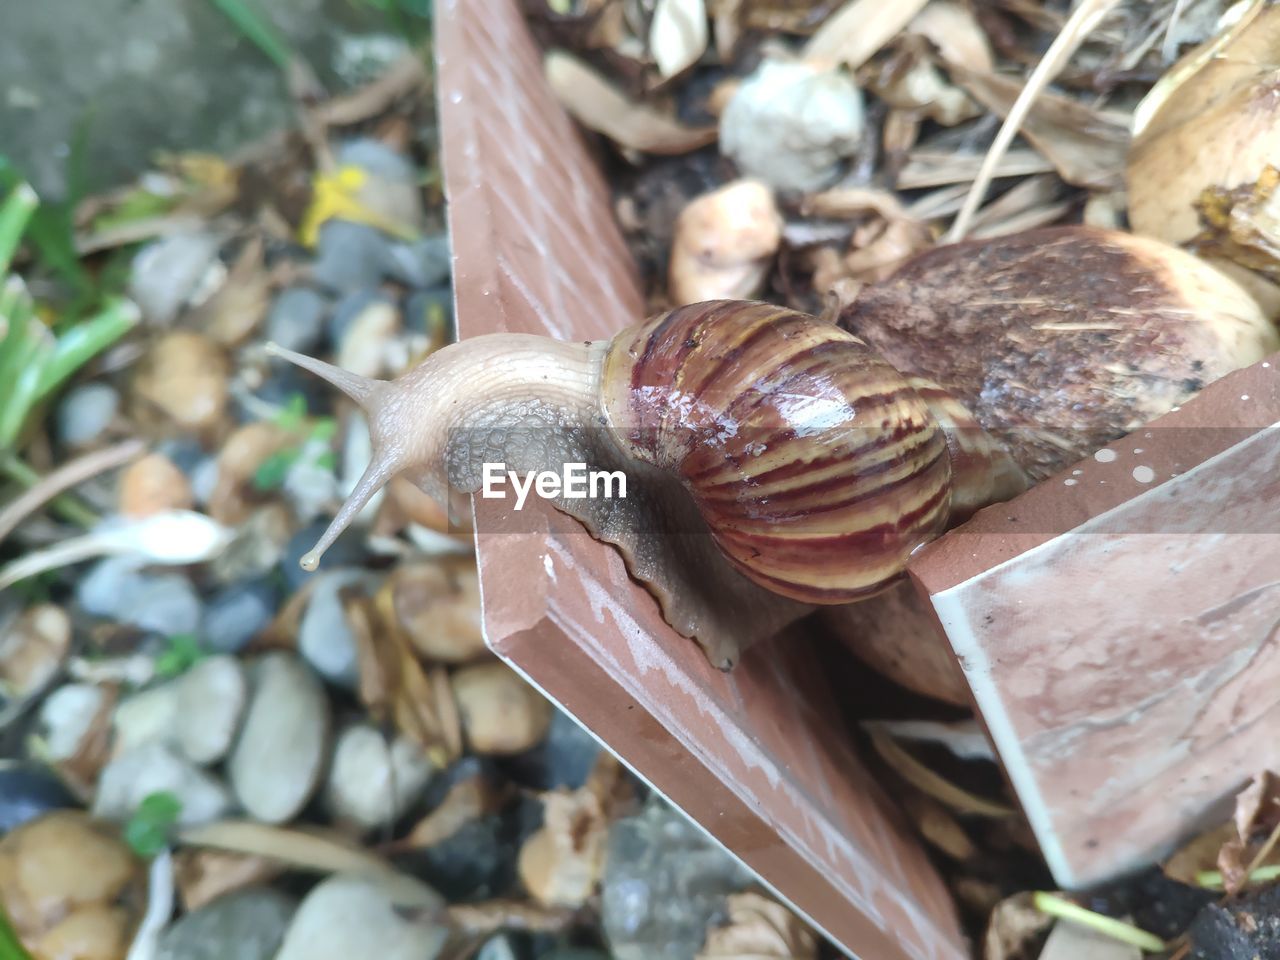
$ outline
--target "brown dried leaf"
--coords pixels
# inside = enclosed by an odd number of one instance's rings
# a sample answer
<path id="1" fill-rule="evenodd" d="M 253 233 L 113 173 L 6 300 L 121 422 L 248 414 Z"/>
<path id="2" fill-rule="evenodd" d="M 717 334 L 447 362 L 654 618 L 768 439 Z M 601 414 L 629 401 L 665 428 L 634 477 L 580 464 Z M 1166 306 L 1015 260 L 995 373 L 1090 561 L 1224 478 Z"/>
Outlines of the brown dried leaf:
<path id="1" fill-rule="evenodd" d="M 454 928 L 468 934 L 488 935 L 502 929 L 542 933 L 557 933 L 569 927 L 577 917 L 575 910 L 559 907 L 546 907 L 524 901 L 502 900 L 492 900 L 478 903 L 450 905 L 447 909 L 448 918 Z"/>
<path id="2" fill-rule="evenodd" d="M 897 178 L 897 188 L 905 190 L 972 182 L 982 166 L 983 156 L 976 154 L 967 154 L 922 147 L 913 150 Z M 1032 150 L 1010 150 L 996 166 L 995 178 L 1031 175 L 1053 171 L 1054 166 L 1048 159 Z"/>
<path id="3" fill-rule="evenodd" d="M 971 70 L 990 72 L 994 69 L 994 60 L 987 36 L 968 7 L 952 0 L 933 0 L 907 26 L 906 33 L 924 37 L 937 49 L 945 61 L 960 64 Z"/>
<path id="4" fill-rule="evenodd" d="M 1280 281 L 1280 189 L 1280 169 L 1268 164 L 1257 181 L 1231 189 L 1211 187 L 1203 191 L 1196 205 L 1203 228 L 1187 245 L 1202 256 L 1224 259 L 1259 273 L 1273 282 Z"/>
<path id="5" fill-rule="evenodd" d="M 818 947 L 817 938 L 805 923 L 779 903 L 753 892 L 729 895 L 726 902 L 729 918 L 728 925 L 708 930 L 705 944 L 695 960 L 816 960 Z"/>
<path id="6" fill-rule="evenodd" d="M 1236 797 L 1234 821 L 1239 839 L 1247 842 L 1254 833 L 1261 831 L 1271 832 L 1280 821 L 1280 779 L 1270 771 L 1264 771 L 1252 780 Z"/>
<path id="7" fill-rule="evenodd" d="M 633 101 L 596 71 L 578 59 L 561 51 L 551 51 L 544 60 L 544 69 L 548 82 L 563 105 L 583 125 L 607 136 L 625 148 L 647 153 L 668 154 L 685 153 L 714 142 L 718 136 L 716 127 L 687 127 L 673 117 L 653 107 Z"/>
<path id="8" fill-rule="evenodd" d="M 942 805 L 925 796 L 918 794 L 908 794 L 901 798 L 906 812 L 925 840 L 955 860 L 965 861 L 975 857 L 977 850 L 965 831 Z"/>
<path id="9" fill-rule="evenodd" d="M 1097 189 L 1111 189 L 1122 185 L 1129 142 L 1128 124 L 1117 115 L 1095 110 L 1080 102 L 1061 95 L 1043 91 L 1037 97 L 1019 131 L 1051 162 L 1062 178 L 1073 185 Z M 1023 84 L 1020 80 L 995 74 L 969 70 L 951 63 L 949 67 L 956 82 L 984 106 L 1001 117 L 1006 118 L 1022 90 Z"/>
<path id="10" fill-rule="evenodd" d="M 283 868 L 279 863 L 257 856 L 213 850 L 186 849 L 178 851 L 174 857 L 174 871 L 176 883 L 184 910 L 192 911 L 226 894 L 248 886 L 268 882 L 281 873 Z"/>
<path id="11" fill-rule="evenodd" d="M 194 327 L 204 330 L 215 340 L 225 346 L 231 347 L 240 344 L 252 334 L 264 317 L 271 300 L 271 278 L 265 267 L 264 255 L 265 245 L 263 237 L 259 234 L 251 238 L 240 252 L 217 291 L 193 312 L 191 322 Z"/>
<path id="12" fill-rule="evenodd" d="M 359 676 L 358 695 L 376 721 L 391 724 L 404 735 L 420 745 L 437 766 L 444 767 L 461 755 L 462 741 L 457 711 L 443 670 L 436 671 L 439 676 L 429 676 L 417 659 L 404 633 L 395 629 L 378 629 L 393 620 L 394 610 L 374 609 L 374 601 L 386 605 L 390 594 L 381 591 L 373 602 L 356 595 L 344 596 L 343 607 L 356 642 Z"/>
<path id="13" fill-rule="evenodd" d="M 1000 902 L 992 912 L 984 939 L 983 960 L 1031 960 L 1026 951 L 1032 946 L 1039 935 L 1053 923 L 1053 918 L 1037 909 L 1034 905 L 1031 893 L 1020 893 Z"/>
<path id="14" fill-rule="evenodd" d="M 405 837 L 389 845 L 388 849 L 396 852 L 429 848 L 449 838 L 469 822 L 491 814 L 502 808 L 511 796 L 511 789 L 496 786 L 485 777 L 478 775 L 454 784 L 439 805 L 419 821 Z"/>
<path id="15" fill-rule="evenodd" d="M 101 702 L 82 739 L 71 756 L 55 764 L 58 774 L 76 795 L 86 802 L 93 796 L 99 775 L 110 758 L 112 743 L 112 728 L 111 720 L 119 695 L 119 688 L 114 684 L 106 684 Z"/>
<path id="16" fill-rule="evenodd" d="M 869 733 L 872 744 L 885 762 L 907 782 L 934 799 L 963 814 L 1001 818 L 1014 816 L 1016 812 L 1010 807 L 977 796 L 951 783 L 930 769 L 900 746 L 885 731 L 872 729 Z"/>
<path id="17" fill-rule="evenodd" d="M 63 664 L 70 650 L 72 634 L 71 620 L 61 608 L 52 604 L 37 604 L 23 611 L 0 627 L 0 687 L 5 699 L 25 699 L 37 693 L 50 683 Z"/>
<path id="18" fill-rule="evenodd" d="M 332 98 L 310 109 L 309 114 L 317 122 L 326 126 L 345 126 L 360 123 L 386 113 L 396 102 L 419 93 L 429 87 L 429 78 L 421 56 L 417 52 L 406 54 L 393 63 L 374 81 L 346 95 Z"/>
<path id="19" fill-rule="evenodd" d="M 906 27 L 909 22 L 924 8 L 927 0 L 898 0 L 889 4 L 882 0 L 850 0 L 840 11 L 831 16 L 809 40 L 802 52 L 803 59 L 823 68 L 842 64 L 851 70 L 857 70 Z"/>
<path id="20" fill-rule="evenodd" d="M 1162 869 L 1166 876 L 1178 882 L 1191 886 L 1197 885 L 1197 874 L 1209 870 L 1217 869 L 1219 853 L 1224 845 L 1237 837 L 1233 823 L 1224 823 L 1200 834 L 1180 848 L 1164 863 Z"/>
<path id="21" fill-rule="evenodd" d="M 649 51 L 662 77 L 672 77 L 696 63 L 705 51 L 708 43 L 708 17 L 704 0 L 657 0 L 650 25 Z"/>

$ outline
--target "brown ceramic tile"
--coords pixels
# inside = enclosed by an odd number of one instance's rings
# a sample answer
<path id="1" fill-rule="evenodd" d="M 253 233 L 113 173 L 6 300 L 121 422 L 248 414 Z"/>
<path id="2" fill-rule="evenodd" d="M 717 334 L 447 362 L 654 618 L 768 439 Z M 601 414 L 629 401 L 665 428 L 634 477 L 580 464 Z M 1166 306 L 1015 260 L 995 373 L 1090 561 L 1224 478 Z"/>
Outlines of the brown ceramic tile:
<path id="1" fill-rule="evenodd" d="M 966 525 L 921 553 L 912 569 L 952 642 L 1009 775 L 1060 884 L 1086 886 L 1162 856 L 1253 773 L 1280 764 L 1275 728 L 1280 718 L 1280 643 L 1280 579 L 1280 378 L 1280 357 L 1220 380 L 1186 405 L 1004 505 L 986 509 Z"/>
<path id="2" fill-rule="evenodd" d="M 488 641 L 493 647 L 852 955 L 879 960 L 968 956 L 949 897 L 934 870 L 846 743 L 829 687 L 803 639 L 754 647 L 730 676 L 713 670 L 696 647 L 667 627 L 650 595 L 630 579 L 617 552 L 591 539 L 575 522 L 540 503 L 525 507 L 516 524 L 499 502 L 478 502 L 478 545 Z M 440 95 L 459 322 L 462 335 L 512 329 L 575 338 L 605 337 L 640 319 L 644 308 L 632 265 L 611 214 L 608 189 L 580 136 L 541 80 L 540 59 L 512 0 L 442 0 L 437 13 Z"/>

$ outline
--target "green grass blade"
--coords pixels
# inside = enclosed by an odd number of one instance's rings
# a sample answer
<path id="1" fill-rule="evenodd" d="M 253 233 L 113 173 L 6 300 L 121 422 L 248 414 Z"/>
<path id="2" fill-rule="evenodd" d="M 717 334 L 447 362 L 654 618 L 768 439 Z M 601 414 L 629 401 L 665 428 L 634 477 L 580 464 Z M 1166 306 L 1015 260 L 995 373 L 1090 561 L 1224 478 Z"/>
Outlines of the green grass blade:
<path id="1" fill-rule="evenodd" d="M 24 948 L 13 929 L 2 904 L 0 904 L 0 960 L 32 960 L 31 956 Z"/>
<path id="2" fill-rule="evenodd" d="M 243 35 L 255 45 L 282 70 L 286 70 L 294 58 L 293 52 L 268 20 L 263 16 L 246 0 L 209 0 L 213 5 L 222 12 Z"/>
<path id="3" fill-rule="evenodd" d="M 76 249 L 70 207 L 65 204 L 42 203 L 31 218 L 26 230 L 26 234 L 40 262 L 77 292 L 82 294 L 92 289 L 92 281 L 80 262 Z M 0 189 L 15 190 L 27 181 L 6 157 L 0 154 Z M 7 260 L 0 271 L 1 277 L 8 267 Z"/>
<path id="4" fill-rule="evenodd" d="M 39 200 L 33 189 L 27 183 L 19 181 L 10 189 L 0 209 L 0 279 L 7 275 L 17 248 L 39 204 Z"/>
<path id="5" fill-rule="evenodd" d="M 34 396 L 37 402 L 50 394 L 86 363 L 129 331 L 140 319 L 138 308 L 129 300 L 112 298 L 98 314 L 78 323 L 59 336 L 52 352 L 41 369 Z"/>

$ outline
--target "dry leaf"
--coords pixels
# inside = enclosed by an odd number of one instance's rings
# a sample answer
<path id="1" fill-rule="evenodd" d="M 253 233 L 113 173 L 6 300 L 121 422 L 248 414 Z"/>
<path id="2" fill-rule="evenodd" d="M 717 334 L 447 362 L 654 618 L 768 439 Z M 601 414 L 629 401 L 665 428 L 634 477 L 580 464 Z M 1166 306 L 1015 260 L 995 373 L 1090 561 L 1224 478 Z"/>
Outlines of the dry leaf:
<path id="1" fill-rule="evenodd" d="M 953 0 L 934 0 L 908 24 L 905 33 L 923 36 L 937 49 L 945 61 L 962 65 L 972 70 L 990 73 L 994 68 L 994 60 L 986 34 L 969 8 Z"/>
<path id="2" fill-rule="evenodd" d="M 430 848 L 454 835 L 469 822 L 490 815 L 503 807 L 512 794 L 509 788 L 496 786 L 483 776 L 478 775 L 454 784 L 439 805 L 419 821 L 405 837 L 390 844 L 387 849 L 396 852 Z"/>
<path id="3" fill-rule="evenodd" d="M 708 930 L 705 944 L 695 960 L 817 960 L 817 938 L 805 923 L 779 903 L 753 892 L 731 894 L 726 901 L 729 918 L 728 925 Z"/>
<path id="4" fill-rule="evenodd" d="M 652 16 L 649 38 L 649 50 L 662 76 L 671 77 L 690 67 L 699 60 L 708 45 L 708 18 L 704 0 L 658 0 Z"/>
<path id="5" fill-rule="evenodd" d="M 1073 99 L 1045 91 L 1040 93 L 1019 130 L 1052 164 L 1065 181 L 1077 186 L 1099 189 L 1112 189 L 1123 184 L 1129 140 L 1128 124 L 1118 116 L 1095 110 Z M 994 74 L 972 71 L 953 65 L 951 69 L 954 80 L 987 108 L 1003 118 L 1008 116 L 1023 87 L 1021 80 Z"/>
<path id="6" fill-rule="evenodd" d="M 184 910 L 190 912 L 224 895 L 248 886 L 269 882 L 282 872 L 282 866 L 277 862 L 251 855 L 213 850 L 188 849 L 179 851 L 174 856 L 175 879 Z"/>
<path id="7" fill-rule="evenodd" d="M 858 69 L 899 33 L 924 7 L 928 0 L 851 0 L 841 10 L 830 17 L 810 39 L 803 49 L 802 58 L 814 64 L 825 66 L 843 64 L 851 70 Z"/>
<path id="8" fill-rule="evenodd" d="M 202 329 L 223 346 L 237 346 L 251 335 L 265 316 L 271 301 L 271 279 L 265 268 L 264 253 L 265 245 L 263 236 L 258 233 L 247 242 L 230 268 L 223 283 L 213 295 L 192 312 L 188 321 L 196 329 Z"/>
<path id="9" fill-rule="evenodd" d="M 113 729 L 111 721 L 119 696 L 119 688 L 114 684 L 104 684 L 99 686 L 104 692 L 91 721 L 85 728 L 85 733 L 70 756 L 54 764 L 59 775 L 77 797 L 87 802 L 93 797 L 99 776 L 111 756 Z"/>
<path id="10" fill-rule="evenodd" d="M 1177 850 L 1163 865 L 1162 869 L 1166 876 L 1178 882 L 1191 886 L 1197 886 L 1197 874 L 1209 870 L 1217 869 L 1219 852 L 1225 844 L 1237 838 L 1233 823 L 1224 823 L 1200 834 Z"/>
<path id="11" fill-rule="evenodd" d="M 443 768 L 462 754 L 462 741 L 457 709 L 449 689 L 447 676 L 442 669 L 434 672 L 440 676 L 429 676 L 417 659 L 403 631 L 383 626 L 394 621 L 394 610 L 379 608 L 375 618 L 373 602 L 355 595 L 344 597 L 343 607 L 356 642 L 359 677 L 358 695 L 376 722 L 391 724 L 404 735 L 422 747 L 434 764 Z M 385 607 L 391 594 L 380 591 L 376 602 Z"/>
<path id="12" fill-rule="evenodd" d="M 567 110 L 582 124 L 609 137 L 622 147 L 647 153 L 668 154 L 685 153 L 713 142 L 717 139 L 717 127 L 687 127 L 671 116 L 647 105 L 634 102 L 596 71 L 578 59 L 564 52 L 552 51 L 544 60 L 545 73 L 549 84 Z"/>
<path id="13" fill-rule="evenodd" d="M 477 903 L 448 905 L 447 912 L 451 926 L 465 933 L 487 935 L 504 929 L 540 933 L 557 933 L 567 928 L 578 918 L 575 910 L 559 907 L 546 907 L 524 901 L 506 900 L 494 900 Z"/>
<path id="14" fill-rule="evenodd" d="M 873 745 L 886 763 L 908 783 L 954 810 L 964 814 L 1001 818 L 1015 816 L 1013 808 L 977 796 L 951 783 L 930 769 L 900 746 L 882 730 L 871 730 L 869 734 Z"/>
<path id="15" fill-rule="evenodd" d="M 1053 923 L 1053 918 L 1037 909 L 1034 905 L 1031 893 L 1021 893 L 1000 902 L 992 912 L 984 939 L 983 960 L 1031 960 L 1026 951 L 1038 936 Z"/>
<path id="16" fill-rule="evenodd" d="M 0 628 L 0 691 L 5 699 L 25 699 L 43 689 L 58 672 L 70 650 L 72 628 L 70 617 L 59 607 L 52 604 L 38 604 L 23 611 Z"/>
<path id="17" fill-rule="evenodd" d="M 918 794 L 907 794 L 900 798 L 906 812 L 924 839 L 956 861 L 965 861 L 977 855 L 977 850 L 965 831 L 942 805 L 926 796 Z"/>
<path id="18" fill-rule="evenodd" d="M 971 183 L 978 174 L 984 159 L 981 155 L 950 152 L 926 147 L 922 147 L 912 151 L 897 178 L 897 187 L 903 190 Z M 1008 151 L 996 166 L 993 178 L 1022 176 L 1050 172 L 1055 169 L 1051 161 L 1033 150 L 1016 149 Z"/>
<path id="19" fill-rule="evenodd" d="M 1246 841 L 1257 831 L 1271 831 L 1280 820 L 1280 780 L 1271 771 L 1264 771 L 1252 780 L 1236 797 L 1234 820 L 1239 839 Z"/>

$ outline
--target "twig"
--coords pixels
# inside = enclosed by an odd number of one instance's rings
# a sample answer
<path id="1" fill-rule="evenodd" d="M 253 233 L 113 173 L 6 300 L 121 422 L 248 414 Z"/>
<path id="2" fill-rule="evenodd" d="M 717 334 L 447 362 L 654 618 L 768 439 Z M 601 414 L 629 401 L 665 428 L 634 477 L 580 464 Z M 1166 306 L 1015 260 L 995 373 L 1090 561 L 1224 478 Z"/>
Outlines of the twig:
<path id="1" fill-rule="evenodd" d="M 1088 910 L 1064 898 L 1046 892 L 1037 892 L 1032 895 L 1035 908 L 1051 916 L 1078 924 L 1106 936 L 1148 952 L 1160 952 L 1166 950 L 1167 944 L 1158 937 L 1129 923 Z"/>
<path id="2" fill-rule="evenodd" d="M 1085 39 L 1119 0 L 1083 0 L 1070 17 L 1030 76 L 1011 108 L 988 152 L 963 207 L 953 223 L 945 239 L 950 243 L 963 239 L 980 204 L 984 200 L 997 166 L 1009 147 L 1038 96 L 1058 74 Z"/>
<path id="3" fill-rule="evenodd" d="M 1222 873 L 1217 870 L 1198 871 L 1194 878 L 1197 885 L 1207 889 L 1224 889 L 1226 884 Z M 1265 882 L 1280 878 L 1280 865 L 1268 865 L 1251 871 L 1246 877 L 1246 885 Z"/>
<path id="4" fill-rule="evenodd" d="M 141 439 L 132 439 L 117 445 L 89 453 L 71 461 L 44 477 L 40 477 L 21 464 L 18 475 L 13 472 L 13 463 L 7 462 L 4 469 L 22 483 L 34 478 L 28 490 L 0 510 L 0 541 L 4 540 L 19 524 L 43 505 L 65 491 L 100 473 L 125 464 L 140 455 L 147 448 Z M 77 516 L 69 518 L 89 527 L 99 519 L 77 502 L 67 500 L 60 504 L 65 516 L 68 510 Z"/>

